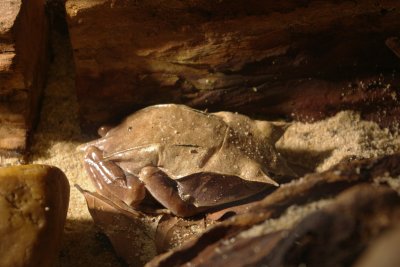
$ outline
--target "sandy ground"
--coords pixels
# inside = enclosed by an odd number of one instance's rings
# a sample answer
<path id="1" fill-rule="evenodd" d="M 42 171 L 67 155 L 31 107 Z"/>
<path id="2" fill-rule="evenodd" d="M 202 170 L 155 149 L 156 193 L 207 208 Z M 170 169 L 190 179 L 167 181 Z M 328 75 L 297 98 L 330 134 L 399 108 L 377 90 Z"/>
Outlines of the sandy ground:
<path id="1" fill-rule="evenodd" d="M 45 90 L 40 121 L 33 139 L 32 148 L 28 162 L 48 164 L 59 167 L 68 177 L 71 187 L 70 203 L 65 231 L 64 243 L 60 258 L 60 266 L 66 267 L 95 266 L 125 266 L 122 262 L 117 259 L 107 239 L 98 230 L 94 225 L 88 212 L 84 198 L 73 185 L 77 184 L 86 189 L 93 189 L 82 167 L 81 156 L 75 149 L 78 145 L 95 137 L 83 135 L 79 129 L 77 113 L 78 108 L 75 95 L 74 72 L 71 51 L 67 37 L 54 31 L 52 38 L 54 53 L 54 60 L 50 67 L 47 86 Z M 399 135 L 379 128 L 376 124 L 362 121 L 357 114 L 350 112 L 342 112 L 332 118 L 313 124 L 305 124 L 297 123 L 290 126 L 278 144 L 279 150 L 295 164 L 302 165 L 308 169 L 325 170 L 347 156 L 369 157 L 392 153 L 400 150 L 400 144 Z M 308 213 L 324 206 L 324 202 L 320 204 L 313 204 L 302 208 L 296 207 L 288 211 L 285 216 L 274 221 L 269 222 L 272 229 L 286 227 L 290 227 L 287 222 L 293 223 Z"/>
<path id="2" fill-rule="evenodd" d="M 94 138 L 85 136 L 81 133 L 78 123 L 78 109 L 75 92 L 74 73 L 71 50 L 69 45 L 69 41 L 66 37 L 56 32 L 51 35 L 54 51 L 54 60 L 50 66 L 47 85 L 45 89 L 40 121 L 33 138 L 31 151 L 28 162 L 46 164 L 57 166 L 65 173 L 69 180 L 71 188 L 70 200 L 63 247 L 60 257 L 60 266 L 65 267 L 74 266 L 74 267 L 95 265 L 93 266 L 123 266 L 115 256 L 107 239 L 95 227 L 89 214 L 83 195 L 73 186 L 77 184 L 86 189 L 93 189 L 86 176 L 80 160 L 80 156 L 76 149 L 77 145 Z"/>

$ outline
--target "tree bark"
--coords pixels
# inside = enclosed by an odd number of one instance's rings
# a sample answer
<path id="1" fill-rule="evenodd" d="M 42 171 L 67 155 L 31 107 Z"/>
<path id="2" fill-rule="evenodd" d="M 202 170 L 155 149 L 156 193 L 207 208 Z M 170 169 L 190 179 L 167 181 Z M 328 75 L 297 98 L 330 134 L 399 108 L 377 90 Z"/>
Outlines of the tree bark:
<path id="1" fill-rule="evenodd" d="M 41 93 L 44 86 L 47 69 L 48 55 L 48 48 L 47 35 L 48 25 L 45 13 L 45 0 L 24 1 L 18 0 L 5 0 L 0 3 L 0 115 L 0 156 L 8 155 L 22 152 L 26 149 L 28 134 L 34 126 L 38 111 L 38 105 Z"/>

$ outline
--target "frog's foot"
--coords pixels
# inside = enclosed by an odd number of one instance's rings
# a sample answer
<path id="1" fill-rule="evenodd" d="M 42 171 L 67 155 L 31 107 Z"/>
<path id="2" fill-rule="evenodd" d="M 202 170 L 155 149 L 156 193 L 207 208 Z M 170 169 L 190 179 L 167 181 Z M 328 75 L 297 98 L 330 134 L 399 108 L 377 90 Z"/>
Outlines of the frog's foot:
<path id="1" fill-rule="evenodd" d="M 145 196 L 145 191 L 144 184 L 136 177 L 132 175 L 126 175 L 118 165 L 111 161 L 103 160 L 102 152 L 97 147 L 91 146 L 86 149 L 85 160 L 85 167 L 88 174 L 98 193 L 108 198 L 113 201 L 121 201 L 130 206 L 137 206 L 142 201 Z"/>
<path id="2" fill-rule="evenodd" d="M 159 169 L 155 167 L 146 167 L 141 170 L 139 176 L 140 180 L 145 183 L 145 186 L 148 191 L 157 201 L 174 214 L 180 217 L 186 217 L 191 216 L 197 213 L 202 211 L 202 210 L 190 203 L 185 202 L 179 195 L 176 182 L 168 177 L 166 174 Z"/>

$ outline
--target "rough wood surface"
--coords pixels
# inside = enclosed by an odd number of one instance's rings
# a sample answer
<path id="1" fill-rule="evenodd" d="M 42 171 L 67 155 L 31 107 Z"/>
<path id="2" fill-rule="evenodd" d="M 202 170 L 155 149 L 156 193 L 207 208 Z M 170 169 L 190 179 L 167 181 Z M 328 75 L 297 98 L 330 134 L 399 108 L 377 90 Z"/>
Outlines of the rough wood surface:
<path id="1" fill-rule="evenodd" d="M 211 265 L 248 266 L 299 266 L 303 264 L 307 266 L 351 266 L 360 256 L 369 245 L 373 246 L 375 239 L 386 231 L 396 226 L 400 219 L 400 203 L 398 182 L 400 154 L 377 159 L 361 160 L 348 163 L 343 162 L 330 170 L 322 173 L 310 174 L 279 189 L 256 204 L 246 213 L 234 216 L 227 220 L 210 228 L 196 238 L 180 247 L 169 251 L 156 257 L 145 266 L 207 266 Z M 267 219 L 282 216 L 284 210 L 288 211 L 290 206 L 327 198 L 331 199 L 326 206 L 310 214 L 287 228 L 283 227 L 277 231 L 272 230 L 270 224 Z"/>
<path id="2" fill-rule="evenodd" d="M 396 248 L 400 241 L 400 230 L 398 227 L 394 227 L 394 228 L 380 236 L 374 241 L 360 258 L 355 265 L 355 267 L 368 267 L 379 266 L 383 267 L 398 266 L 400 265 L 400 256 Z"/>
<path id="3" fill-rule="evenodd" d="M 5 0 L 0 2 L 0 116 L 0 155 L 9 155 L 16 152 L 23 152 L 26 148 L 28 134 L 34 125 L 35 120 L 38 112 L 38 103 L 45 80 L 48 50 L 47 39 L 47 19 L 45 13 L 45 0 L 21 1 L 23 0 Z"/>
<path id="4" fill-rule="evenodd" d="M 96 126 L 113 118 L 125 115 L 140 107 L 156 103 L 175 102 L 212 110 L 230 110 L 267 116 L 281 116 L 306 120 L 319 119 L 345 108 L 360 109 L 365 113 L 365 117 L 391 119 L 399 112 L 398 108 L 391 108 L 397 100 L 398 89 L 392 89 L 398 82 L 399 60 L 395 53 L 392 39 L 397 37 L 400 24 L 400 2 L 367 0 L 359 1 L 241 1 L 111 1 L 67 0 L 66 6 L 76 69 L 77 88 L 82 126 Z M 387 91 L 390 98 L 375 97 L 378 88 Z"/>

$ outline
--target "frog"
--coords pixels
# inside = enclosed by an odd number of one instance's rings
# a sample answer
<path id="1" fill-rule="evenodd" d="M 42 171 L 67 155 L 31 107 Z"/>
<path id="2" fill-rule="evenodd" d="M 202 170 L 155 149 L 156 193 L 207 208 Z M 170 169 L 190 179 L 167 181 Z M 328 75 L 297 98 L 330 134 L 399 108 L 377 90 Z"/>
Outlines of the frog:
<path id="1" fill-rule="evenodd" d="M 101 195 L 113 201 L 118 201 L 132 208 L 138 208 L 148 194 L 171 213 L 179 217 L 189 217 L 222 205 L 248 198 L 265 190 L 278 187 L 283 177 L 295 177 L 295 173 L 276 149 L 275 144 L 284 132 L 285 123 L 254 120 L 247 116 L 233 112 L 225 111 L 210 113 L 178 104 L 160 104 L 143 108 L 131 114 L 114 127 L 101 127 L 98 132 L 101 138 L 83 144 L 77 149 L 83 153 L 83 164 L 97 192 Z"/>

